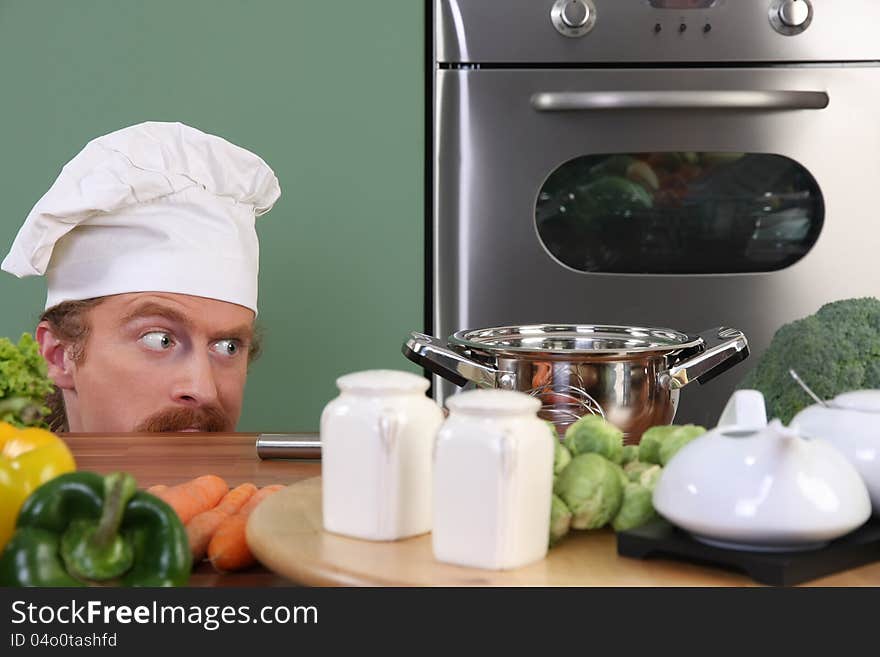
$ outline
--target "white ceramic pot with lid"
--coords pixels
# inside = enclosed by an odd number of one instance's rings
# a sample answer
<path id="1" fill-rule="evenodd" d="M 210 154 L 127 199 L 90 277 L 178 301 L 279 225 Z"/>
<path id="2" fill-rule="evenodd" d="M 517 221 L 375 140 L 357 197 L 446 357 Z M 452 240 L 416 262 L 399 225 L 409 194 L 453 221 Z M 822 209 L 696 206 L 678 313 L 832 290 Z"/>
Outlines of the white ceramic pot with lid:
<path id="1" fill-rule="evenodd" d="M 807 437 L 824 439 L 835 446 L 853 465 L 861 476 L 869 491 L 875 517 L 880 517 L 880 390 L 860 390 L 842 394 L 823 404 L 815 404 L 798 413 L 792 421 Z"/>
<path id="2" fill-rule="evenodd" d="M 793 428 L 787 428 L 775 419 L 765 427 L 720 426 L 686 445 L 664 469 L 653 495 L 654 507 L 663 517 L 707 544 L 744 550 L 781 551 L 814 549 L 859 527 L 871 516 L 871 505 L 866 487 L 853 465 L 827 441 L 806 440 Z"/>
<path id="3" fill-rule="evenodd" d="M 440 406 L 425 395 L 429 382 L 423 377 L 408 372 L 389 370 L 372 370 L 348 374 L 336 380 L 341 394 L 325 406 L 321 417 L 323 526 L 327 531 L 370 540 L 390 541 L 425 533 L 431 531 L 432 451 L 433 441 L 444 416 Z"/>
<path id="4" fill-rule="evenodd" d="M 434 452 L 434 526 L 432 536 L 433 555 L 439 561 L 469 567 L 500 570 L 516 568 L 543 558 L 547 554 L 552 488 L 554 437 L 547 423 L 537 417 L 540 401 L 522 392 L 498 390 L 475 390 L 455 395 L 446 401 L 451 413 L 438 432 Z"/>

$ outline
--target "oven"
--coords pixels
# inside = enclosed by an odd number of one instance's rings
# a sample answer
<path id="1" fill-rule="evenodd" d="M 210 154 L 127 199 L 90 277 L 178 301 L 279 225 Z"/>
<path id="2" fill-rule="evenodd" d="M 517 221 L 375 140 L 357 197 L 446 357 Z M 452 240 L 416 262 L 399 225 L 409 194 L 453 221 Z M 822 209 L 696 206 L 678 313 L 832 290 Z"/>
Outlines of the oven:
<path id="1" fill-rule="evenodd" d="M 880 43 L 875 32 L 880 20 L 880 3 L 865 0 L 438 0 L 434 4 L 432 172 L 429 188 L 428 333 L 444 337 L 462 329 L 547 322 L 671 327 L 692 332 L 714 326 L 736 326 L 748 336 L 752 359 L 687 394 L 675 420 L 714 426 L 727 398 L 782 324 L 815 312 L 823 303 L 840 298 L 880 295 L 880 215 Z M 440 402 L 457 388 L 435 376 L 433 393 Z"/>

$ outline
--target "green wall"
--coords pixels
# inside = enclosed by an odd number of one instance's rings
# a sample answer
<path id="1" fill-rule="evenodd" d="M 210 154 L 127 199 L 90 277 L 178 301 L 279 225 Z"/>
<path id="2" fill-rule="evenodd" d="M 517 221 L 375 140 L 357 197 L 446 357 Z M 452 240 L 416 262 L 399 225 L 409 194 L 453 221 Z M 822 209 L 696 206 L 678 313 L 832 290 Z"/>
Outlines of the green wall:
<path id="1" fill-rule="evenodd" d="M 257 221 L 261 245 L 260 320 L 265 332 L 264 354 L 251 370 L 240 431 L 315 431 L 323 405 L 336 394 L 334 379 L 344 372 L 380 367 L 419 371 L 400 355 L 400 343 L 410 330 L 422 328 L 423 243 L 423 83 L 424 3 L 413 0 L 367 0 L 339 3 L 305 0 L 0 0 L 0 189 L 3 203 L 0 221 L 0 248 L 4 256 L 25 216 L 68 161 L 92 138 L 144 120 L 182 121 L 259 153 L 277 172 L 283 195 L 274 210 Z M 13 336 L 32 330 L 45 300 L 45 281 L 0 274 L 0 335 Z"/>

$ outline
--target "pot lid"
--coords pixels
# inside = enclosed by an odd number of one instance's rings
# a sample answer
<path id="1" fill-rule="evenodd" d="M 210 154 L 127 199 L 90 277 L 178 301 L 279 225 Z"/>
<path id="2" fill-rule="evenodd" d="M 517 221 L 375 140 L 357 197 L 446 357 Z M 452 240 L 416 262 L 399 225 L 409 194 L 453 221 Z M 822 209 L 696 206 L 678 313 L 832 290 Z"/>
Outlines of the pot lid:
<path id="1" fill-rule="evenodd" d="M 495 415 L 528 413 L 535 414 L 541 409 L 541 400 L 519 391 L 495 389 L 477 389 L 459 393 L 448 398 L 446 403 L 450 411 L 477 414 Z"/>
<path id="2" fill-rule="evenodd" d="M 833 399 L 832 405 L 836 408 L 866 412 L 873 412 L 880 413 L 880 389 L 865 389 L 840 394 Z"/>
<path id="3" fill-rule="evenodd" d="M 477 350 L 524 353 L 597 354 L 629 354 L 672 351 L 699 346 L 702 342 L 701 338 L 691 336 L 671 329 L 624 326 L 560 324 L 540 324 L 465 330 L 457 332 L 449 339 L 449 344 Z"/>
<path id="4" fill-rule="evenodd" d="M 430 382 L 424 377 L 406 371 L 388 370 L 365 370 L 344 375 L 336 379 L 337 386 L 341 391 L 350 392 L 373 393 L 390 392 L 408 392 L 423 393 L 429 388 Z"/>

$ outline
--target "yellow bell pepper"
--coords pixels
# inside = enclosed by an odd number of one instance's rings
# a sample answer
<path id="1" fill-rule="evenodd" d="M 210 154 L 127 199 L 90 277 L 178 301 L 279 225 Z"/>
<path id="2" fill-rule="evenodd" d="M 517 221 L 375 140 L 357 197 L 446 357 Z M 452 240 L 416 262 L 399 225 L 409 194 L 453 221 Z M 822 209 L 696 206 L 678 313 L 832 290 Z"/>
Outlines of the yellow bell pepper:
<path id="1" fill-rule="evenodd" d="M 35 428 L 19 429 L 8 423 L 0 422 L 0 551 L 13 533 L 18 512 L 25 499 L 40 485 L 61 474 L 76 470 L 76 465 L 73 456 L 63 440 L 47 430 Z"/>

